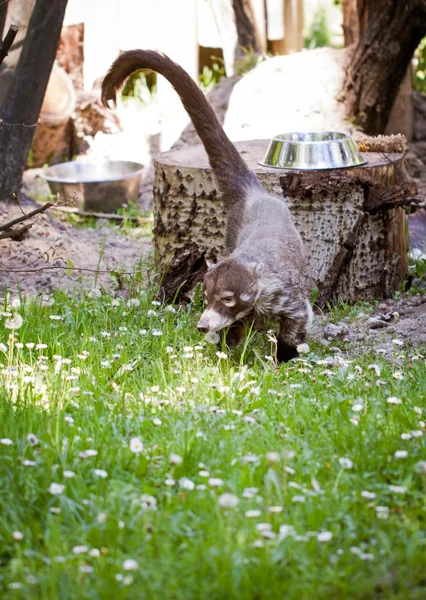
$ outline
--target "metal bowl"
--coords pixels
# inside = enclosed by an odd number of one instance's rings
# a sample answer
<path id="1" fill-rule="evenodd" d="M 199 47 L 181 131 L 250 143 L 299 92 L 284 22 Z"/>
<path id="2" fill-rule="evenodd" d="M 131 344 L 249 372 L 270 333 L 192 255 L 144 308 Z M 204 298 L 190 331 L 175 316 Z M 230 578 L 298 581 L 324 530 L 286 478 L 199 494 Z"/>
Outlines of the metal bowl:
<path id="1" fill-rule="evenodd" d="M 143 167 L 139 162 L 105 160 L 95 162 L 81 161 L 66 162 L 49 167 L 42 172 L 41 177 L 47 181 L 53 194 L 59 194 L 59 203 L 70 206 L 76 206 L 81 210 L 93 212 L 113 212 L 130 201 L 136 200 L 140 178 Z"/>
<path id="2" fill-rule="evenodd" d="M 359 152 L 353 138 L 346 133 L 336 132 L 292 132 L 275 136 L 271 141 L 263 161 L 259 161 L 260 166 L 284 169 L 313 170 L 347 168 L 363 165 L 367 162 Z"/>

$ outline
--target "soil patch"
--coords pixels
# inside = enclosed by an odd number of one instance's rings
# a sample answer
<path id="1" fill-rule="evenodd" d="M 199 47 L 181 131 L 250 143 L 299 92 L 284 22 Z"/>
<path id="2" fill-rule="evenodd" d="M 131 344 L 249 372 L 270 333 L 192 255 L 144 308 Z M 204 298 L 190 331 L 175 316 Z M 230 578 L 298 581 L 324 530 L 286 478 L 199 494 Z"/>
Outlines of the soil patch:
<path id="1" fill-rule="evenodd" d="M 0 289 L 20 290 L 26 294 L 49 293 L 56 289 L 72 289 L 76 287 L 87 287 L 102 286 L 107 289 L 112 289 L 117 283 L 109 273 L 101 272 L 96 275 L 96 270 L 105 271 L 121 271 L 132 272 L 145 266 L 152 247 L 150 238 L 133 240 L 120 233 L 118 229 L 101 223 L 98 229 L 79 229 L 49 214 L 45 213 L 32 219 L 33 225 L 23 240 L 19 242 L 7 239 L 0 241 Z M 8 222 L 21 214 L 20 207 L 0 204 L 0 223 Z M 23 209 L 28 212 L 37 205 L 31 201 L 27 201 L 22 204 Z"/>

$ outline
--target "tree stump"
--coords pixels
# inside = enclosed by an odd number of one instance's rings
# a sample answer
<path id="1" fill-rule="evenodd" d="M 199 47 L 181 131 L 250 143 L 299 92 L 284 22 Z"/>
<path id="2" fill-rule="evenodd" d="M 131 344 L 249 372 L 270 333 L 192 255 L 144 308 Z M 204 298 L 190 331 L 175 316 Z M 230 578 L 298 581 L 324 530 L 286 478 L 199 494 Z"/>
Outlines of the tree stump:
<path id="1" fill-rule="evenodd" d="M 348 302 L 389 297 L 403 282 L 408 270 L 405 204 L 415 202 L 415 185 L 407 178 L 403 154 L 391 153 L 366 153 L 367 164 L 358 168 L 318 171 L 302 171 L 269 169 L 258 166 L 257 160 L 261 160 L 267 148 L 268 139 L 236 143 L 238 149 L 265 189 L 276 196 L 282 196 L 288 205 L 305 245 L 308 261 L 308 272 L 312 285 L 320 290 L 320 304 L 333 301 L 338 297 Z M 224 239 L 226 208 L 221 200 L 203 147 L 199 145 L 164 153 L 155 162 L 154 201 L 155 224 L 154 241 L 157 261 L 162 268 L 175 270 L 180 264 L 185 271 L 185 261 L 194 264 L 195 257 L 204 255 L 207 260 L 216 260 L 225 254 Z"/>

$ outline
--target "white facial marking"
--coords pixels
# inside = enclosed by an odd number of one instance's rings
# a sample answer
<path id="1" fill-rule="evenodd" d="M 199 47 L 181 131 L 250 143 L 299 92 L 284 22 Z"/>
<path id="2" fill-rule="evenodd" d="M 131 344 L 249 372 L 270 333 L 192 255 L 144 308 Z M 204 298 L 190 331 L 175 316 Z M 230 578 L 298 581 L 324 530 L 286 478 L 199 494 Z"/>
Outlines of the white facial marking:
<path id="1" fill-rule="evenodd" d="M 240 299 L 244 302 L 248 302 L 252 300 L 252 298 L 253 298 L 251 294 L 245 293 L 246 294 L 241 294 Z"/>
<path id="2" fill-rule="evenodd" d="M 235 306 L 236 302 L 235 298 L 227 300 L 223 300 L 223 304 L 228 307 L 231 307 Z"/>
<path id="3" fill-rule="evenodd" d="M 212 308 L 207 308 L 202 314 L 199 322 L 207 325 L 209 331 L 217 331 L 231 324 L 233 320 L 229 320 L 226 316 L 222 315 Z"/>

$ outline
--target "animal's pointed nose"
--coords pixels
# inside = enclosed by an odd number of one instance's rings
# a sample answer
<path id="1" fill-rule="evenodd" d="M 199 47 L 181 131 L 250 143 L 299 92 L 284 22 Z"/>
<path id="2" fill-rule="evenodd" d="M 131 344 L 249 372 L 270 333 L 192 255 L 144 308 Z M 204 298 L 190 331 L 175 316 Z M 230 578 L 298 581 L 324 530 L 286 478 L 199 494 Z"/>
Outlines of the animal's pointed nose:
<path id="1" fill-rule="evenodd" d="M 200 320 L 197 325 L 198 330 L 203 333 L 207 333 L 209 330 L 209 325 L 207 320 L 205 319 L 200 319 Z"/>

